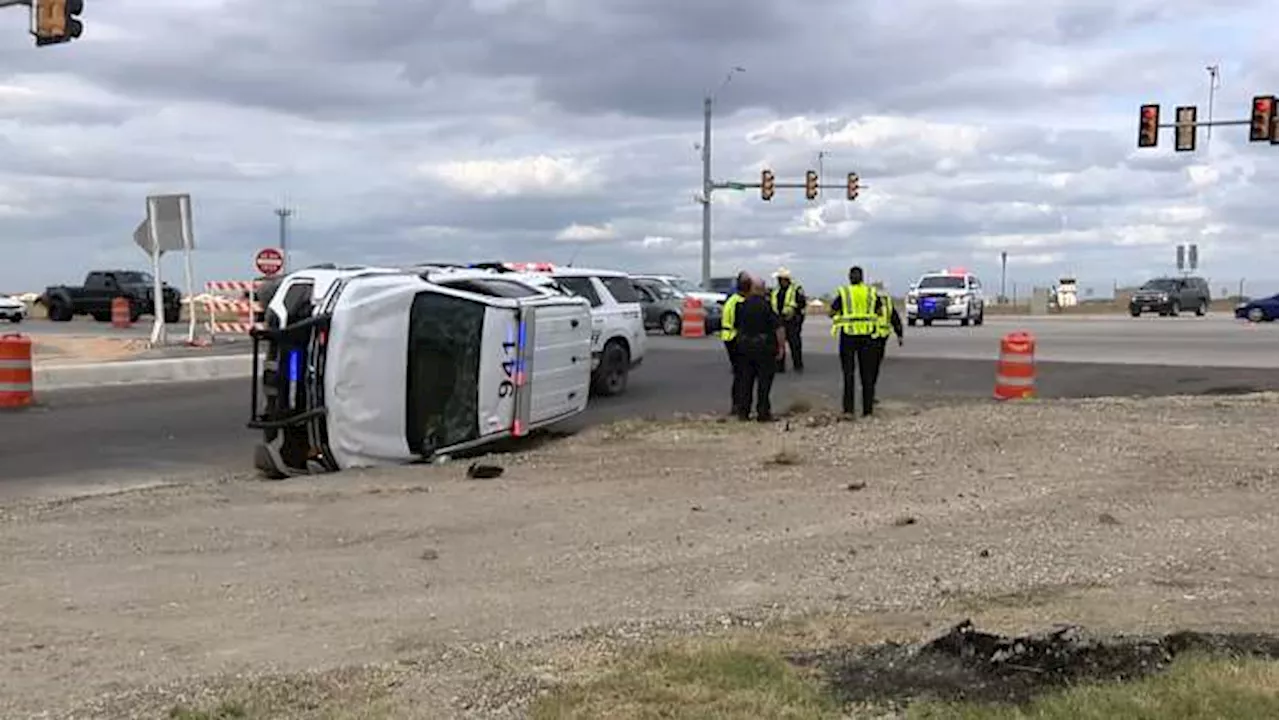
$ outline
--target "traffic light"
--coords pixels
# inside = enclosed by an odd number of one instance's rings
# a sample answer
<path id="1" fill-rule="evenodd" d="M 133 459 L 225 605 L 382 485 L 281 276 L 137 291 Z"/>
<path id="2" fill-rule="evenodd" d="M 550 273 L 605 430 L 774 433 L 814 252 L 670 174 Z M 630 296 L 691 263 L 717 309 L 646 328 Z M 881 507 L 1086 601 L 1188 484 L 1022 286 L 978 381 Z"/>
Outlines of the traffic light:
<path id="1" fill-rule="evenodd" d="M 1140 120 L 1138 138 L 1138 148 L 1156 147 L 1158 143 L 1158 137 L 1160 106 L 1156 104 L 1145 104 L 1140 107 Z"/>
<path id="2" fill-rule="evenodd" d="M 860 179 L 857 173 L 849 173 L 847 177 L 847 198 L 850 202 L 856 200 L 859 192 L 859 185 Z"/>
<path id="3" fill-rule="evenodd" d="M 814 200 L 818 194 L 818 174 L 811 170 L 806 172 L 805 185 L 805 194 L 807 200 Z"/>
<path id="4" fill-rule="evenodd" d="M 1269 141 L 1272 137 L 1272 125 L 1276 112 L 1277 97 L 1273 96 L 1254 96 L 1252 103 L 1252 112 L 1249 138 L 1250 142 Z"/>
<path id="5" fill-rule="evenodd" d="M 761 177 L 761 199 L 765 201 L 770 201 L 774 195 L 775 191 L 775 185 L 774 174 L 768 169 L 762 170 Z"/>
<path id="6" fill-rule="evenodd" d="M 33 18 L 32 29 L 37 47 L 68 42 L 81 36 L 83 28 L 82 23 L 77 18 L 83 11 L 83 0 L 33 0 L 32 7 Z"/>
<path id="7" fill-rule="evenodd" d="M 1175 135 L 1175 151 L 1180 152 L 1194 151 L 1196 147 L 1197 128 L 1196 124 L 1198 112 L 1196 106 L 1181 106 L 1176 108 L 1175 116 L 1176 120 Z"/>

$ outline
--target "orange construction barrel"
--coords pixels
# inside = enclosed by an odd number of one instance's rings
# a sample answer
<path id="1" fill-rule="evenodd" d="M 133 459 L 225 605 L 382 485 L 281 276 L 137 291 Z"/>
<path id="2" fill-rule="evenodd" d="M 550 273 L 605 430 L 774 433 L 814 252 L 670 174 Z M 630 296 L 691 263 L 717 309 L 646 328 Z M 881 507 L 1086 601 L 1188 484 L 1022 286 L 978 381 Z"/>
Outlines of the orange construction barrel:
<path id="1" fill-rule="evenodd" d="M 688 296 L 684 301 L 682 309 L 681 326 L 681 337 L 690 338 L 701 338 L 706 336 L 705 329 L 706 313 L 700 300 Z"/>
<path id="2" fill-rule="evenodd" d="M 997 363 L 994 396 L 997 400 L 1019 399 L 1035 397 L 1035 366 L 1034 362 L 1035 340 L 1032 334 L 1020 331 L 1007 334 L 1001 339 L 1000 350 Z"/>
<path id="3" fill-rule="evenodd" d="M 32 403 L 33 398 L 32 343 L 29 337 L 19 334 L 7 334 L 0 337 L 0 409 L 16 409 L 29 407 Z"/>
<path id="4" fill-rule="evenodd" d="M 127 328 L 133 325 L 131 314 L 130 302 L 127 298 L 121 297 L 117 297 L 113 299 L 111 306 L 111 322 L 113 327 L 120 328 Z"/>

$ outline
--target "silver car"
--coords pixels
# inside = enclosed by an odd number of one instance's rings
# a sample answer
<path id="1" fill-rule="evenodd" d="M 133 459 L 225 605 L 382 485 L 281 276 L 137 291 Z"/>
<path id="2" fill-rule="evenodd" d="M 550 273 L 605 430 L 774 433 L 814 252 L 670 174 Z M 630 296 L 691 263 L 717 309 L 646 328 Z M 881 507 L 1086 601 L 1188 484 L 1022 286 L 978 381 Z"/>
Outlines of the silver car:
<path id="1" fill-rule="evenodd" d="M 0 318 L 15 324 L 21 322 L 26 318 L 27 310 L 25 303 L 19 299 L 6 296 L 0 294 Z"/>
<path id="2" fill-rule="evenodd" d="M 646 330 L 659 330 L 666 335 L 672 336 L 681 334 L 683 308 L 688 295 L 659 280 L 648 278 L 633 278 L 632 282 L 640 301 Z M 703 307 L 706 312 L 705 331 L 709 334 L 718 329 L 720 323 L 721 307 L 713 304 L 709 306 L 704 303 Z"/>

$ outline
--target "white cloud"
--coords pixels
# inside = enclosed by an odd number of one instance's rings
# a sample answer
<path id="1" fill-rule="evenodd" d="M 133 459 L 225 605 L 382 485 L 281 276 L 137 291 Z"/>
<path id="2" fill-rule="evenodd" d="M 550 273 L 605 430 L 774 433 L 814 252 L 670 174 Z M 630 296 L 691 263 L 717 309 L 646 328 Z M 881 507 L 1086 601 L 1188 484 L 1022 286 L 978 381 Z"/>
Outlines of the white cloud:
<path id="1" fill-rule="evenodd" d="M 599 182 L 592 163 L 585 162 L 574 158 L 538 155 L 504 160 L 482 160 L 445 162 L 426 166 L 420 169 L 425 173 L 442 180 L 461 192 L 483 197 L 552 194 L 556 195 L 573 194 L 592 188 Z"/>
<path id="2" fill-rule="evenodd" d="M 564 228 L 556 234 L 555 240 L 559 242 L 588 243 L 610 241 L 618 238 L 618 234 L 611 223 L 600 225 L 584 225 L 575 223 Z"/>

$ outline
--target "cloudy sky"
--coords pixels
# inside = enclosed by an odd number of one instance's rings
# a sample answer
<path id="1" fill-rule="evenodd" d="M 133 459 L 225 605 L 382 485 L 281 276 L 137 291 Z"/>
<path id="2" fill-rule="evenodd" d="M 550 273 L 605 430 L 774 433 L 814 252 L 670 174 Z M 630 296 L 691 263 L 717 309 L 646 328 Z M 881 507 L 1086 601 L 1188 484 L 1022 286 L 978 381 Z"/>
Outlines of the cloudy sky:
<path id="1" fill-rule="evenodd" d="M 326 261 L 384 263 L 432 260 L 540 260 L 699 275 L 701 99 L 737 64 L 747 69 L 716 94 L 714 176 L 754 182 L 765 166 L 790 183 L 823 160 L 827 183 L 857 170 L 867 188 L 853 204 L 837 189 L 815 204 L 783 189 L 767 204 L 754 191 L 714 195 L 714 273 L 789 267 L 810 289 L 832 287 L 852 262 L 899 287 L 927 268 L 965 264 L 998 286 L 1000 251 L 1009 252 L 1009 281 L 1024 285 L 1072 273 L 1098 292 L 1171 269 L 1177 242 L 1197 242 L 1215 293 L 1246 278 L 1253 293 L 1276 291 L 1278 256 L 1278 152 L 1267 143 L 1248 143 L 1245 127 L 1220 128 L 1196 153 L 1173 154 L 1167 130 L 1157 150 L 1136 150 L 1138 104 L 1197 104 L 1207 117 L 1208 63 L 1222 67 L 1215 117 L 1244 119 L 1252 95 L 1278 89 L 1276 0 L 449 0 L 85 0 L 84 36 L 68 45 L 34 48 L 25 8 L 0 9 L 0 288 L 18 292 L 71 281 L 92 267 L 145 267 L 147 260 L 130 240 L 150 193 L 190 192 L 194 201 L 199 280 L 248 278 L 256 248 L 276 243 L 276 208 L 283 200 L 296 209 L 291 240 L 294 264 Z M 166 276 L 180 282 L 181 263 L 169 257 Z"/>

